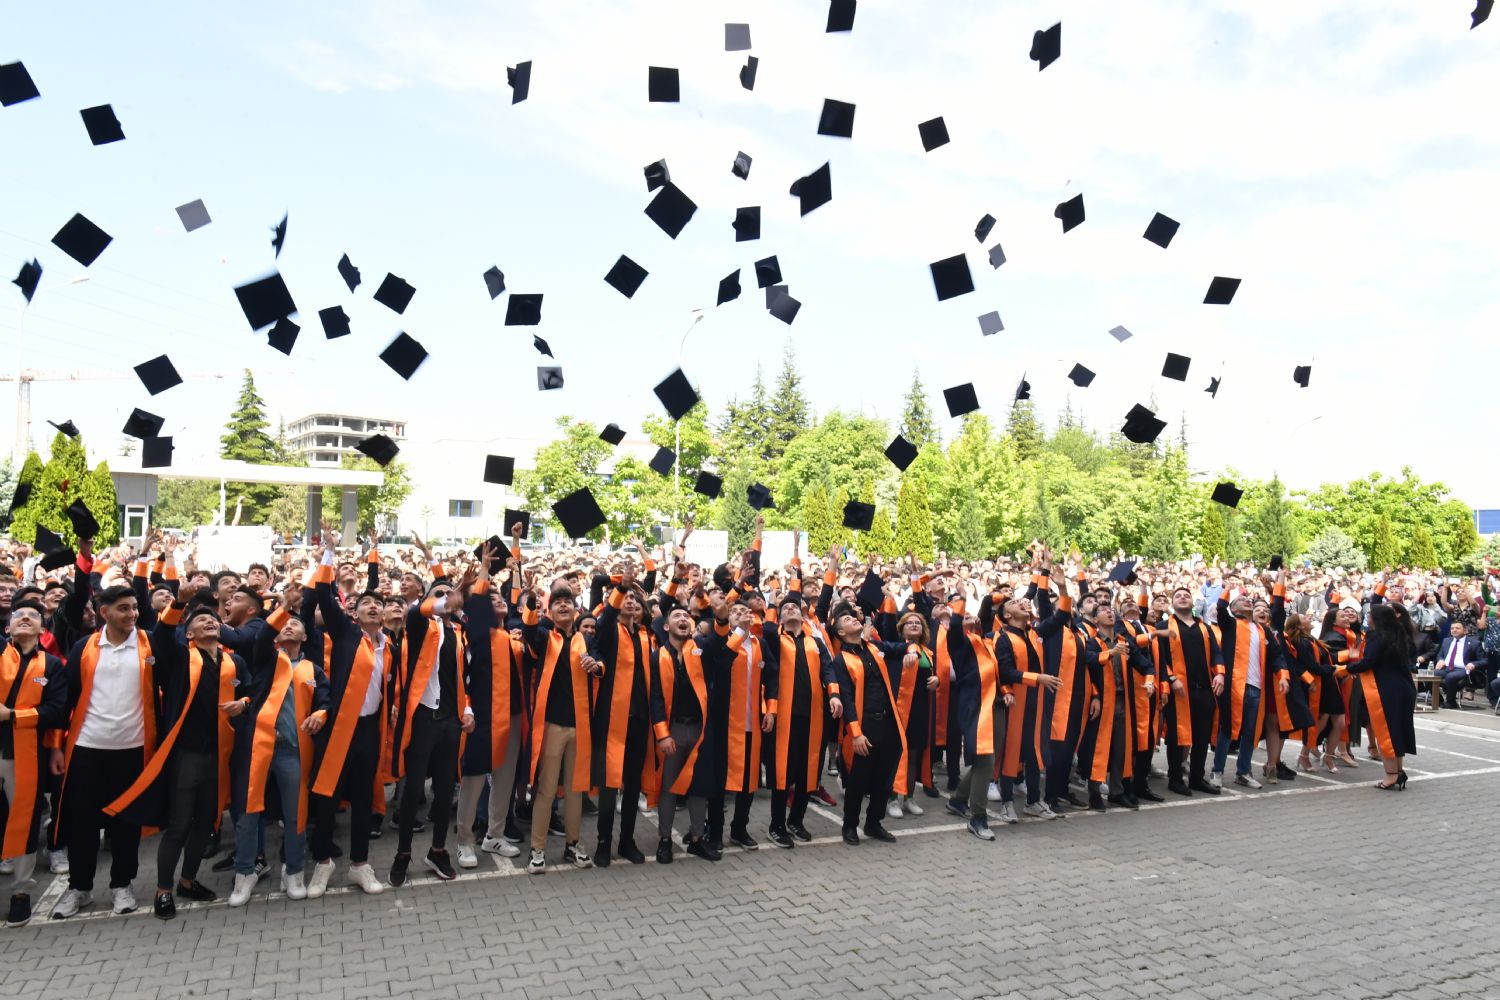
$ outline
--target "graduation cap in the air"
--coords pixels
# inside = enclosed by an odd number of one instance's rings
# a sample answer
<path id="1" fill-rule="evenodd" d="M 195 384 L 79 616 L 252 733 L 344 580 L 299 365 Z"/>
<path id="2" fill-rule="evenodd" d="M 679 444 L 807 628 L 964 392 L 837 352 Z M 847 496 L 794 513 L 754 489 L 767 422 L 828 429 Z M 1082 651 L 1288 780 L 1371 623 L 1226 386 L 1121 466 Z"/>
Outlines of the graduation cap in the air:
<path id="1" fill-rule="evenodd" d="M 1109 331 L 1110 335 L 1119 342 L 1122 343 L 1134 336 L 1128 329 L 1122 326 L 1116 326 Z"/>
<path id="2" fill-rule="evenodd" d="M 680 85 L 679 72 L 676 68 L 648 66 L 648 101 L 658 103 L 674 103 L 680 101 Z"/>
<path id="3" fill-rule="evenodd" d="M 142 444 L 141 463 L 142 468 L 170 467 L 172 463 L 174 444 L 172 436 L 159 436 L 145 439 Z"/>
<path id="4" fill-rule="evenodd" d="M 415 293 L 415 288 L 401 278 L 388 272 L 374 295 L 374 300 L 386 306 L 398 314 L 403 314 Z"/>
<path id="5" fill-rule="evenodd" d="M 244 313 L 253 330 L 257 331 L 297 312 L 297 308 L 279 272 L 273 272 L 266 277 L 235 288 L 235 294 Z M 354 282 L 358 282 L 357 271 Z"/>
<path id="6" fill-rule="evenodd" d="M 538 366 L 537 371 L 538 391 L 547 391 L 560 389 L 564 387 L 564 378 L 562 368 L 558 366 Z"/>
<path id="7" fill-rule="evenodd" d="M 505 291 L 505 280 L 503 274 L 497 266 L 493 266 L 484 273 L 483 278 L 492 301 Z"/>
<path id="8" fill-rule="evenodd" d="M 732 165 L 732 174 L 737 177 L 743 180 L 747 180 L 752 164 L 752 159 L 749 154 L 739 150 Z"/>
<path id="9" fill-rule="evenodd" d="M 1492 12 L 1494 0 L 1476 0 L 1476 6 L 1474 10 L 1471 14 L 1471 30 L 1483 23 L 1487 20 Z"/>
<path id="10" fill-rule="evenodd" d="M 979 409 L 979 405 L 973 384 L 968 382 L 964 384 L 944 389 L 943 395 L 951 417 L 959 417 Z"/>
<path id="11" fill-rule="evenodd" d="M 134 408 L 122 430 L 124 434 L 144 440 L 158 435 L 164 425 L 164 418 L 138 408 Z"/>
<path id="12" fill-rule="evenodd" d="M 69 419 L 59 423 L 52 421 L 46 421 L 58 431 L 68 437 L 74 439 L 78 439 L 80 435 L 80 431 L 72 420 Z"/>
<path id="13" fill-rule="evenodd" d="M 1082 192 L 1072 198 L 1057 205 L 1054 211 L 1054 216 L 1061 220 L 1064 234 L 1068 232 L 1085 221 L 1085 207 Z"/>
<path id="14" fill-rule="evenodd" d="M 198 199 L 179 206 L 175 210 L 186 232 L 192 232 L 209 224 L 211 220 L 205 204 L 202 199 Z"/>
<path id="15" fill-rule="evenodd" d="M 534 349 L 539 353 L 548 357 L 554 357 L 553 353 L 548 342 L 538 335 L 533 334 L 533 343 Z"/>
<path id="16" fill-rule="evenodd" d="M 750 25 L 743 23 L 726 23 L 724 27 L 725 31 L 725 51 L 743 51 L 751 48 Z"/>
<path id="17" fill-rule="evenodd" d="M 283 219 L 272 229 L 273 235 L 271 243 L 274 250 L 274 256 L 279 259 L 279 255 L 284 245 L 288 225 L 289 213 L 284 213 Z"/>
<path id="18" fill-rule="evenodd" d="M 669 474 L 676 463 L 676 454 L 670 449 L 663 447 L 659 447 L 654 455 L 648 463 L 648 467 L 659 474 L 664 476 Z"/>
<path id="19" fill-rule="evenodd" d="M 1220 386 L 1221 380 L 1219 377 L 1211 377 L 1210 384 L 1204 391 L 1211 395 L 1211 398 L 1216 398 L 1217 392 Z"/>
<path id="20" fill-rule="evenodd" d="M 154 396 L 182 383 L 182 379 L 167 355 L 164 354 L 135 366 L 134 370 L 149 393 Z"/>
<path id="21" fill-rule="evenodd" d="M 538 325 L 541 321 L 541 312 L 543 301 L 543 294 L 526 294 L 512 293 L 508 301 L 504 326 L 515 326 Z"/>
<path id="22" fill-rule="evenodd" d="M 1216 485 L 1210 497 L 1213 501 L 1231 508 L 1237 508 L 1244 491 L 1231 482 L 1221 482 Z"/>
<path id="23" fill-rule="evenodd" d="M 919 124 L 919 135 L 925 151 L 929 152 L 948 143 L 950 139 L 943 117 L 939 116 Z"/>
<path id="24" fill-rule="evenodd" d="M 1294 380 L 1301 388 L 1308 388 L 1310 381 L 1311 365 L 1299 365 L 1294 368 Z"/>
<path id="25" fill-rule="evenodd" d="M 319 318 L 327 339 L 336 339 L 351 334 L 351 322 L 341 305 L 336 305 L 319 311 Z"/>
<path id="26" fill-rule="evenodd" d="M 1107 578 L 1108 582 L 1127 584 L 1132 584 L 1136 580 L 1135 568 L 1137 564 L 1134 560 L 1120 561 L 1112 568 Z"/>
<path id="27" fill-rule="evenodd" d="M 1029 400 L 1031 387 L 1024 374 L 1014 393 L 1013 402 L 1019 402 Z"/>
<path id="28" fill-rule="evenodd" d="M 605 277 L 605 281 L 627 298 L 631 299 L 649 274 L 646 270 L 627 256 L 621 255 Z"/>
<path id="29" fill-rule="evenodd" d="M 356 289 L 361 282 L 360 270 L 353 264 L 346 252 L 341 258 L 338 265 L 338 270 L 341 277 L 345 282 L 351 293 Z"/>
<path id="30" fill-rule="evenodd" d="M 1029 56 L 1033 61 L 1037 61 L 1039 65 L 1039 71 L 1044 70 L 1060 57 L 1061 43 L 1061 26 L 1060 22 L 1044 30 L 1038 30 L 1034 34 Z"/>
<path id="31" fill-rule="evenodd" d="M 643 170 L 648 192 L 653 191 L 663 186 L 671 180 L 669 170 L 664 158 L 647 165 Z"/>
<path id="32" fill-rule="evenodd" d="M 745 66 L 741 68 L 739 78 L 743 89 L 749 90 L 753 91 L 758 65 L 758 58 L 752 55 L 748 57 Z"/>
<path id="33" fill-rule="evenodd" d="M 775 509 L 775 507 L 770 489 L 766 486 L 758 482 L 747 487 L 747 501 L 752 508 L 757 510 L 770 509 Z"/>
<path id="34" fill-rule="evenodd" d="M 23 262 L 16 278 L 12 281 L 21 291 L 26 301 L 31 302 L 39 284 L 43 269 L 38 260 L 34 258 L 29 262 Z"/>
<path id="35" fill-rule="evenodd" d="M 398 456 L 400 449 L 396 442 L 385 434 L 376 434 L 364 439 L 354 446 L 355 450 L 370 458 L 383 468 L 389 465 Z"/>
<path id="36" fill-rule="evenodd" d="M 110 104 L 83 109 L 80 113 L 91 143 L 97 146 L 124 140 L 125 136 L 121 125 Z"/>
<path id="37" fill-rule="evenodd" d="M 782 278 L 778 258 L 774 255 L 754 262 L 758 287 L 765 288 L 782 282 Z"/>
<path id="38" fill-rule="evenodd" d="M 496 534 L 486 539 L 474 548 L 473 555 L 476 561 L 483 557 L 484 548 L 487 544 L 490 548 L 490 555 L 487 568 L 491 575 L 497 574 L 504 565 L 508 549 L 500 535 Z"/>
<path id="39" fill-rule="evenodd" d="M 686 194 L 669 181 L 665 183 L 645 209 L 645 214 L 673 239 L 677 237 L 696 212 L 697 206 Z"/>
<path id="40" fill-rule="evenodd" d="M 21 507 L 26 503 L 30 496 L 33 488 L 32 483 L 28 482 L 18 483 L 9 505 L 9 512 L 13 512 Z"/>
<path id="41" fill-rule="evenodd" d="M 18 61 L 10 64 L 0 65 L 0 106 L 6 107 L 39 97 L 39 91 L 22 63 Z"/>
<path id="42" fill-rule="evenodd" d="M 1204 304 L 1227 305 L 1231 303 L 1241 282 L 1241 279 L 1216 276 L 1212 280 L 1204 300 Z"/>
<path id="43" fill-rule="evenodd" d="M 988 251 L 988 258 L 992 268 L 998 268 L 1006 262 L 1006 258 L 1001 245 L 997 244 Z"/>
<path id="44" fill-rule="evenodd" d="M 974 234 L 977 242 L 983 243 L 994 227 L 996 220 L 992 215 L 986 213 L 979 221 L 975 228 Z"/>
<path id="45" fill-rule="evenodd" d="M 512 105 L 517 104 L 525 100 L 529 94 L 529 87 L 532 65 L 532 61 L 528 60 L 519 63 L 514 67 L 506 67 L 507 83 L 512 89 Z"/>
<path id="46" fill-rule="evenodd" d="M 1162 371 L 1161 376 L 1179 381 L 1185 381 L 1187 376 L 1191 361 L 1189 357 L 1169 352 L 1166 357 Z"/>
<path id="47" fill-rule="evenodd" d="M 100 527 L 99 523 L 84 502 L 80 499 L 73 502 L 65 511 L 76 536 L 81 539 L 88 539 L 96 537 L 99 533 Z"/>
<path id="48" fill-rule="evenodd" d="M 286 355 L 291 358 L 291 351 L 297 342 L 297 334 L 302 333 L 302 328 L 289 319 L 283 318 L 278 320 L 266 338 L 266 342 Z"/>
<path id="49" fill-rule="evenodd" d="M 718 287 L 716 305 L 720 305 L 738 298 L 741 294 L 740 277 L 740 268 L 721 280 Z"/>
<path id="50" fill-rule="evenodd" d="M 1268 563 L 1267 569 L 1271 572 L 1275 572 L 1281 569 L 1284 564 L 1284 557 L 1280 554 L 1276 554 L 1271 557 Z"/>
<path id="51" fill-rule="evenodd" d="M 672 419 L 679 420 L 688 413 L 699 400 L 699 396 L 690 383 L 680 367 L 655 386 L 654 392 Z"/>
<path id="52" fill-rule="evenodd" d="M 1075 364 L 1067 377 L 1076 385 L 1081 388 L 1085 388 L 1089 386 L 1096 376 L 1095 373 L 1081 364 Z"/>
<path id="53" fill-rule="evenodd" d="M 531 524 L 531 516 L 529 512 L 507 508 L 504 512 L 503 529 L 505 535 L 510 538 L 513 527 L 519 523 L 522 527 L 522 538 L 529 536 Z"/>
<path id="54" fill-rule="evenodd" d="M 62 542 L 62 538 L 41 524 L 37 524 L 34 545 L 35 550 L 41 554 L 40 566 L 47 570 L 56 569 L 72 564 L 76 559 L 76 554 Z"/>
<path id="55" fill-rule="evenodd" d="M 886 448 L 884 454 L 900 471 L 904 472 L 916 459 L 919 453 L 918 448 L 902 435 L 898 434 Z"/>
<path id="56" fill-rule="evenodd" d="M 1136 404 L 1128 412 L 1121 432 L 1129 441 L 1140 444 L 1152 443 L 1166 427 L 1166 423 L 1156 417 L 1155 413 L 1142 405 Z"/>
<path id="57" fill-rule="evenodd" d="M 484 468 L 483 477 L 483 482 L 500 485 L 509 485 L 513 482 L 514 466 L 515 461 L 513 457 L 493 455 L 487 455 Z"/>
<path id="58" fill-rule="evenodd" d="M 833 99 L 825 98 L 818 126 L 818 134 L 835 137 L 852 138 L 856 108 L 854 104 Z"/>
<path id="59" fill-rule="evenodd" d="M 600 439 L 613 446 L 619 445 L 625 439 L 625 431 L 614 423 L 608 423 L 599 435 Z"/>
<path id="60" fill-rule="evenodd" d="M 1168 247 L 1179 227 L 1179 223 L 1159 212 L 1154 215 L 1142 237 L 1164 249 Z"/>
<path id="61" fill-rule="evenodd" d="M 857 0 L 831 0 L 825 29 L 825 33 L 845 32 L 852 31 L 857 7 Z"/>
<path id="62" fill-rule="evenodd" d="M 784 290 L 770 301 L 768 308 L 772 316 L 788 325 L 792 324 L 801 307 L 800 301 L 794 298 Z M 785 286 L 771 286 L 784 289 Z"/>
<path id="63" fill-rule="evenodd" d="M 112 241 L 112 237 L 81 214 L 76 214 L 53 236 L 52 243 L 81 265 L 86 267 L 92 264 L 103 252 Z"/>
<path id="64" fill-rule="evenodd" d="M 983 335 L 987 337 L 1004 331 L 1003 323 L 998 311 L 992 311 L 977 317 Z"/>
<path id="65" fill-rule="evenodd" d="M 589 487 L 583 487 L 558 500 L 553 506 L 553 512 L 563 527 L 568 538 L 580 538 L 605 523 L 606 519 Z"/>
<path id="66" fill-rule="evenodd" d="M 399 332 L 396 336 L 380 355 L 380 359 L 405 380 L 409 380 L 428 357 L 428 352 L 419 342 L 404 332 Z"/>
<path id="67" fill-rule="evenodd" d="M 874 505 L 851 499 L 846 505 L 843 512 L 842 521 L 844 527 L 852 530 L 865 531 L 872 529 L 875 511 Z"/>
<path id="68" fill-rule="evenodd" d="M 752 206 L 738 208 L 732 225 L 735 232 L 735 241 L 740 242 L 758 240 L 761 234 L 761 210 L 759 206 Z"/>
<path id="69" fill-rule="evenodd" d="M 975 289 L 965 254 L 960 254 L 955 256 L 934 262 L 929 265 L 934 287 L 939 301 L 969 293 Z"/>
<path id="70" fill-rule="evenodd" d="M 722 494 L 723 480 L 720 476 L 705 470 L 699 472 L 694 484 L 693 491 L 711 499 L 716 499 Z"/>
<path id="71" fill-rule="evenodd" d="M 789 194 L 800 199 L 800 215 L 805 216 L 831 200 L 831 168 L 829 163 L 792 183 Z"/>

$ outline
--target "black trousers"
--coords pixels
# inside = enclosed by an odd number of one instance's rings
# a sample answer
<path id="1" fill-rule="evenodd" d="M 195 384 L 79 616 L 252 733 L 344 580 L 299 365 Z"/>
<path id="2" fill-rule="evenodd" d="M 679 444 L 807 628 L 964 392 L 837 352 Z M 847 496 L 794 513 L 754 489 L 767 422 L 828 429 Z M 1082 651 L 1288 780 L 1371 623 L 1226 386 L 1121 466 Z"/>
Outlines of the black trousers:
<path id="1" fill-rule="evenodd" d="M 803 825 L 811 791 L 806 786 L 810 717 L 793 715 L 790 719 L 789 741 L 785 783 L 787 788 L 775 789 L 779 776 L 776 772 L 776 739 L 763 740 L 768 773 L 773 787 L 770 824 L 770 830 L 785 830 L 787 823 Z M 821 747 L 813 748 L 813 752 L 821 754 Z M 788 812 L 788 797 L 791 806 Z"/>
<path id="2" fill-rule="evenodd" d="M 928 743 L 928 736 L 931 726 L 930 716 L 933 704 L 932 693 L 928 691 L 919 676 L 914 692 L 910 718 L 906 725 L 907 745 L 907 765 L 906 786 L 898 791 L 903 795 L 912 795 L 920 781 L 924 756 Z"/>
<path id="3" fill-rule="evenodd" d="M 432 779 L 433 798 L 428 814 L 432 832 L 431 845 L 434 850 L 445 850 L 456 779 L 461 728 L 458 718 L 448 709 L 435 710 L 419 704 L 413 712 L 410 738 L 404 760 L 404 784 L 399 813 L 398 853 L 410 853 L 413 833 L 417 823 L 417 811 L 422 803 L 425 780 Z"/>
<path id="4" fill-rule="evenodd" d="M 181 878 L 185 881 L 193 881 L 218 818 L 218 761 L 214 753 L 180 751 L 173 754 L 169 766 L 172 772 L 169 778 L 169 819 L 159 841 L 157 856 L 157 886 L 160 891 L 173 887 L 179 857 L 182 862 Z"/>
<path id="5" fill-rule="evenodd" d="M 1069 777 L 1073 770 L 1073 765 L 1076 751 L 1074 745 L 1064 740 L 1049 740 L 1046 745 L 1048 756 L 1046 771 L 1046 784 L 1045 798 L 1050 803 L 1067 800 Z"/>
<path id="6" fill-rule="evenodd" d="M 705 836 L 714 843 L 722 842 L 726 809 L 726 800 L 731 793 L 726 790 L 710 797 Z M 748 833 L 749 812 L 754 798 L 754 792 L 739 791 L 734 793 L 734 807 L 730 828 L 732 833 Z M 759 768 L 760 762 L 747 753 L 744 755 L 743 770 L 739 778 L 742 787 L 748 786 L 754 769 Z M 753 734 L 747 732 L 743 735 L 746 748 L 752 746 Z"/>
<path id="7" fill-rule="evenodd" d="M 1213 740 L 1213 717 L 1217 701 L 1210 688 L 1189 688 L 1189 701 L 1191 717 L 1191 742 L 1187 780 L 1200 780 L 1203 776 L 1209 750 Z M 1169 777 L 1174 781 L 1182 778 L 1183 748 L 1176 743 L 1176 722 L 1177 702 L 1174 698 L 1171 704 L 1171 715 L 1165 728 L 1168 745 L 1167 752 Z"/>
<path id="8" fill-rule="evenodd" d="M 641 776 L 648 750 L 649 725 L 646 720 L 631 716 L 627 723 L 621 782 L 619 789 L 605 787 L 600 790 L 598 817 L 598 845 L 612 844 L 615 815 L 618 809 L 620 817 L 620 844 L 633 843 L 641 790 Z M 606 744 L 602 743 L 594 750 L 603 755 Z"/>
<path id="9" fill-rule="evenodd" d="M 351 864 L 367 863 L 375 780 L 380 754 L 380 718 L 378 712 L 358 719 L 337 785 L 330 796 L 310 796 L 314 823 L 312 850 L 315 862 L 331 861 L 335 819 L 338 803 L 346 797 L 349 803 L 350 831 L 350 846 L 349 857 Z"/>
<path id="10" fill-rule="evenodd" d="M 129 887 L 138 873 L 138 853 L 141 836 L 140 827 L 103 813 L 103 808 L 124 793 L 140 774 L 144 766 L 144 750 L 140 747 L 122 750 L 103 750 L 76 745 L 71 756 L 61 808 L 62 838 L 68 851 L 70 869 L 68 879 L 69 888 L 87 892 L 93 889 L 102 829 L 109 835 L 111 855 L 110 888 Z"/>
<path id="11" fill-rule="evenodd" d="M 962 732 L 959 724 L 957 691 L 951 691 L 947 708 L 947 738 L 944 750 L 946 776 L 946 790 L 951 793 L 956 791 L 961 774 L 963 759 Z"/>
<path id="12" fill-rule="evenodd" d="M 880 825 L 884 817 L 902 750 L 900 737 L 892 713 L 886 712 L 862 719 L 862 729 L 870 744 L 870 753 L 864 756 L 853 755 L 845 793 L 843 826 L 846 830 L 858 827 L 861 805 L 867 796 L 869 801 L 865 824 L 867 828 Z"/>

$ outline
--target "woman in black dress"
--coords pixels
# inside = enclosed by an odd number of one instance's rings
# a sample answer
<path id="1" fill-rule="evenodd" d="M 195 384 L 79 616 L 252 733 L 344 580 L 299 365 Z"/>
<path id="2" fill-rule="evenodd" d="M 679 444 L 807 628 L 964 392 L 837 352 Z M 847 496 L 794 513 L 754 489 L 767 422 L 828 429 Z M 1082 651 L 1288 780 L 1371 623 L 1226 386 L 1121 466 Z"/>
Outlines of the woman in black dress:
<path id="1" fill-rule="evenodd" d="M 1371 626 L 1366 635 L 1362 658 L 1347 664 L 1347 671 L 1355 677 L 1363 696 L 1370 730 L 1381 751 L 1385 770 L 1385 780 L 1376 783 L 1376 788 L 1403 790 L 1408 779 L 1403 767 L 1405 754 L 1416 754 L 1414 718 L 1416 691 L 1411 669 L 1414 658 L 1414 640 L 1408 620 L 1404 623 L 1390 605 L 1381 603 L 1371 607 Z"/>

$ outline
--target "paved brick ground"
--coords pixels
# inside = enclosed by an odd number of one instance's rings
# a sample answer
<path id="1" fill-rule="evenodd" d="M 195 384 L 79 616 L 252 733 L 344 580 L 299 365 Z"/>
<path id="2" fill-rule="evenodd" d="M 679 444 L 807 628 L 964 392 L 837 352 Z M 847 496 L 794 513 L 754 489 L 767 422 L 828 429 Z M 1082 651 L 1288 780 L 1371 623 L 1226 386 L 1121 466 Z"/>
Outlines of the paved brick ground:
<path id="1" fill-rule="evenodd" d="M 1500 736 L 1473 717 L 1442 713 L 1442 721 L 1419 720 L 1420 754 L 1406 794 L 1372 791 L 1379 765 L 1217 799 L 1178 800 L 1169 806 L 997 829 L 999 841 L 985 845 L 956 830 L 938 810 L 891 825 L 904 834 L 897 845 L 842 846 L 832 816 L 813 815 L 814 846 L 731 854 L 717 866 L 684 857 L 666 871 L 652 864 L 530 877 L 492 863 L 448 886 L 424 880 L 373 899 L 345 891 L 306 904 L 260 895 L 246 908 L 184 907 L 176 921 L 103 915 L 0 932 L 0 996 L 64 998 L 271 997 L 695 997 L 964 996 L 1130 1000 L 1154 996 L 1372 1000 L 1500 996 L 1500 962 L 1492 946 L 1497 905 L 1495 869 L 1430 852 L 1490 843 L 1500 802 Z M 385 865 L 395 845 L 382 840 L 375 861 Z"/>

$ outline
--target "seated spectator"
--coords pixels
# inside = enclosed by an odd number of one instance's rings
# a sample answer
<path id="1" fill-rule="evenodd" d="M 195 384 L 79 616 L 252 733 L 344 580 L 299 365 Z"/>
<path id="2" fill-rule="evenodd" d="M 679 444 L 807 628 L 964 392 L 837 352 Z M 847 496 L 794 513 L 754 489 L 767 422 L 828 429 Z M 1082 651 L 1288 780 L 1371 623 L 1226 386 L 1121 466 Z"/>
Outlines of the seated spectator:
<path id="1" fill-rule="evenodd" d="M 1460 688 L 1469 682 L 1470 675 L 1477 666 L 1481 668 L 1480 679 L 1485 676 L 1483 672 L 1484 655 L 1479 641 L 1468 634 L 1466 624 L 1458 619 L 1451 623 L 1449 636 L 1442 641 L 1437 655 L 1432 661 L 1434 672 L 1441 680 L 1444 693 L 1444 703 L 1447 708 L 1458 708 L 1457 695 Z M 1426 658 L 1418 656 L 1417 664 L 1419 668 L 1423 666 Z"/>

